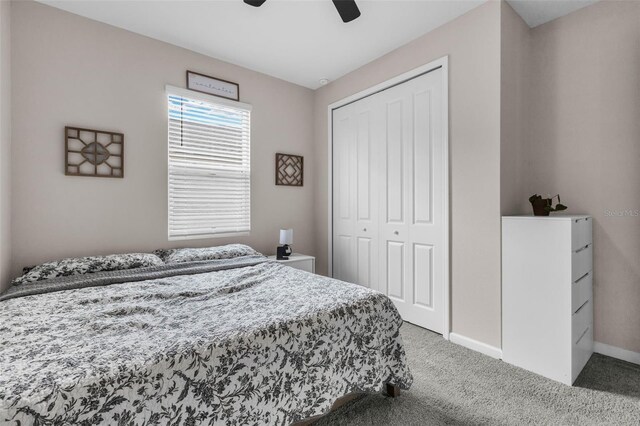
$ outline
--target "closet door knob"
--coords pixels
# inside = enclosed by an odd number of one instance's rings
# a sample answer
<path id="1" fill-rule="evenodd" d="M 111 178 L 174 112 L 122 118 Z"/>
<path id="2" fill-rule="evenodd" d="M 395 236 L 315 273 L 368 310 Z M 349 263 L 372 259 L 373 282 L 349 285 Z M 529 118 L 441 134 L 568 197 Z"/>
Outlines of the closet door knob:
<path id="1" fill-rule="evenodd" d="M 367 230 L 367 228 L 363 228 L 363 232 L 366 232 Z"/>
<path id="2" fill-rule="evenodd" d="M 394 232 L 395 235 L 399 235 L 399 232 L 398 231 L 394 231 Z"/>

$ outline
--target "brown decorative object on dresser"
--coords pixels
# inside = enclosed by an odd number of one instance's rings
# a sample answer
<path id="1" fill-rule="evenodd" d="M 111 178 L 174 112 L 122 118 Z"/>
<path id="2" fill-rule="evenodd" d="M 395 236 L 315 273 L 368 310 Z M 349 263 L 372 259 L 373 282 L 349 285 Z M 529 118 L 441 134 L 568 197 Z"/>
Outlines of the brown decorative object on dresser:
<path id="1" fill-rule="evenodd" d="M 86 176 L 120 178 L 124 178 L 124 135 L 120 133 L 66 126 L 65 131 L 65 176 Z"/>
<path id="2" fill-rule="evenodd" d="M 276 153 L 276 185 L 293 186 L 303 186 L 303 156 L 288 154 Z"/>

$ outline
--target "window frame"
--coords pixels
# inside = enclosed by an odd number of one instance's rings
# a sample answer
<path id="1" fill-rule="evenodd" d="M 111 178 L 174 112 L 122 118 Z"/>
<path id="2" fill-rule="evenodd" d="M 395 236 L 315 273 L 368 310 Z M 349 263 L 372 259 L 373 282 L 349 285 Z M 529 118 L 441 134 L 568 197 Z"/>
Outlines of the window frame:
<path id="1" fill-rule="evenodd" d="M 166 164 L 167 180 L 167 202 L 166 206 L 167 218 L 167 236 L 169 241 L 194 240 L 201 239 L 220 238 L 242 236 L 249 236 L 252 228 L 251 200 L 252 196 L 251 191 L 251 165 L 249 168 L 249 229 L 245 231 L 224 232 L 207 234 L 171 236 L 170 205 L 171 194 L 170 177 L 171 177 L 169 169 L 170 165 L 170 139 L 169 96 L 177 96 L 200 101 L 244 110 L 249 113 L 249 150 L 251 153 L 251 117 L 252 105 L 228 99 L 169 85 L 165 85 L 165 90 L 164 105 L 167 119 L 166 128 L 167 132 L 166 147 L 167 162 Z M 249 160 L 251 161 L 251 154 Z"/>

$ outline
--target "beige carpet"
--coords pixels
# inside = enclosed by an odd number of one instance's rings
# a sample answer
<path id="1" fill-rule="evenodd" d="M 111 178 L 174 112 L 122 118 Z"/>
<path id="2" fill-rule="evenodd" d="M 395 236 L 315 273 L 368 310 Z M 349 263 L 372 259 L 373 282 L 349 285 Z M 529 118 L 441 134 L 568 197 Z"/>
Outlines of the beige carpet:
<path id="1" fill-rule="evenodd" d="M 366 396 L 350 403 L 316 422 L 313 426 L 336 425 L 594 425 L 640 425 L 640 366 L 594 354 L 573 387 L 566 386 L 446 341 L 436 334 L 406 323 L 401 330 L 414 380 L 412 388 L 395 399 L 379 395 Z"/>

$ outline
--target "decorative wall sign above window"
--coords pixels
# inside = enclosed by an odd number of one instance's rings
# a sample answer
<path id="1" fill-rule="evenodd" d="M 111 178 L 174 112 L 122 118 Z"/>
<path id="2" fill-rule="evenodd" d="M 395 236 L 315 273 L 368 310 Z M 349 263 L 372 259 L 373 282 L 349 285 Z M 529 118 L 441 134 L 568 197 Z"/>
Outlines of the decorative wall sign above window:
<path id="1" fill-rule="evenodd" d="M 186 75 L 187 77 L 187 88 L 196 91 L 216 96 L 231 99 L 239 102 L 239 84 L 201 74 L 191 71 L 187 71 Z"/>
<path id="2" fill-rule="evenodd" d="M 278 153 L 276 155 L 276 185 L 295 186 L 303 186 L 303 156 Z"/>
<path id="3" fill-rule="evenodd" d="M 72 127 L 66 126 L 65 131 L 65 175 L 72 176 L 84 176 L 105 177 L 124 178 L 124 135 L 120 133 Z"/>

